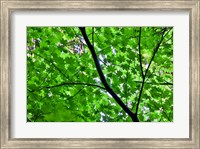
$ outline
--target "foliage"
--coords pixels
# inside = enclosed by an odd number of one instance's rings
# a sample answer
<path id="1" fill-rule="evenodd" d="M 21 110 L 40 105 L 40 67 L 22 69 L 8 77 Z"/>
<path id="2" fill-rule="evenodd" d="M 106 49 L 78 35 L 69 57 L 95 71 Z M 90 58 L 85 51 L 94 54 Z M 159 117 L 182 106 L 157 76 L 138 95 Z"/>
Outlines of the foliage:
<path id="1" fill-rule="evenodd" d="M 131 117 L 122 108 L 108 91 L 101 80 L 88 45 L 79 27 L 27 27 L 27 120 L 33 122 L 132 122 Z M 86 27 L 86 34 L 97 55 L 103 74 L 109 86 L 120 99 L 128 109 L 135 113 L 141 122 L 162 122 L 173 121 L 173 28 L 169 27 Z"/>

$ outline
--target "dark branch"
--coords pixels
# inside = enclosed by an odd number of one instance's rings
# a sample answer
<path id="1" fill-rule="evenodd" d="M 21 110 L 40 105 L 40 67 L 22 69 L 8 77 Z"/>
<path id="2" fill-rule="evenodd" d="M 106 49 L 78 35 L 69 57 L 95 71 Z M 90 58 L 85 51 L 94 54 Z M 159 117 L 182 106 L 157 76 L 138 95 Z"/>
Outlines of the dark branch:
<path id="1" fill-rule="evenodd" d="M 89 83 L 75 82 L 66 82 L 64 83 L 63 83 L 55 85 L 49 86 L 45 86 L 41 87 L 38 89 L 37 90 L 40 90 L 46 88 L 53 88 L 66 85 L 76 85 L 91 86 L 101 88 L 101 89 L 106 90 L 104 87 L 97 85 Z M 28 91 L 32 92 L 36 91 L 36 90 L 32 90 L 28 89 Z"/>
<path id="2" fill-rule="evenodd" d="M 94 48 L 94 27 L 92 27 L 92 42 Z"/>
<path id="3" fill-rule="evenodd" d="M 173 85 L 173 83 L 167 82 L 156 83 L 152 82 L 145 82 L 145 84 L 158 85 Z M 144 81 L 133 81 L 137 83 L 142 83 Z"/>
<path id="4" fill-rule="evenodd" d="M 154 49 L 154 51 L 149 63 L 149 64 L 145 72 L 143 79 L 142 84 L 139 95 L 138 100 L 136 107 L 136 115 L 138 112 L 139 106 L 141 99 L 142 92 L 144 87 L 145 81 L 145 79 L 146 77 L 151 64 L 159 48 L 164 38 L 167 34 L 170 30 L 166 33 L 166 35 L 164 35 L 166 30 L 164 30 L 160 41 L 159 41 L 157 45 Z"/>
<path id="5" fill-rule="evenodd" d="M 140 26 L 139 35 L 139 39 L 138 43 L 139 55 L 140 66 L 142 78 L 144 78 L 143 68 L 142 65 L 142 61 L 141 48 L 141 28 Z"/>
<path id="6" fill-rule="evenodd" d="M 91 53 L 94 61 L 95 63 L 95 65 L 101 80 L 105 88 L 108 92 L 115 100 L 122 108 L 132 119 L 134 122 L 138 122 L 139 121 L 136 114 L 133 113 L 122 101 L 118 96 L 110 87 L 107 82 L 103 73 L 101 69 L 99 61 L 95 52 L 94 48 L 90 42 L 86 33 L 85 28 L 86 27 L 79 27 L 80 30 L 84 38 Z"/>
<path id="7" fill-rule="evenodd" d="M 166 30 L 164 30 L 162 36 L 161 40 L 160 41 L 157 45 L 155 49 L 154 48 L 154 52 L 151 59 L 149 64 L 145 72 L 145 78 L 147 74 L 151 64 L 160 46 L 165 36 L 167 35 L 170 30 L 166 33 L 166 35 L 164 35 Z"/>

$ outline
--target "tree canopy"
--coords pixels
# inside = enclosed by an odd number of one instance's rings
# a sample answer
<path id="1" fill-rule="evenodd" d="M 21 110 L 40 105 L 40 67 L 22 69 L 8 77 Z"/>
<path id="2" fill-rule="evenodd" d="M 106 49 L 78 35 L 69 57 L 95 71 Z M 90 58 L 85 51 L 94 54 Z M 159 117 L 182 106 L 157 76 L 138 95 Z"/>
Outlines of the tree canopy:
<path id="1" fill-rule="evenodd" d="M 32 122 L 139 122 L 169 122 L 173 121 L 173 27 L 27 27 L 27 121 Z"/>

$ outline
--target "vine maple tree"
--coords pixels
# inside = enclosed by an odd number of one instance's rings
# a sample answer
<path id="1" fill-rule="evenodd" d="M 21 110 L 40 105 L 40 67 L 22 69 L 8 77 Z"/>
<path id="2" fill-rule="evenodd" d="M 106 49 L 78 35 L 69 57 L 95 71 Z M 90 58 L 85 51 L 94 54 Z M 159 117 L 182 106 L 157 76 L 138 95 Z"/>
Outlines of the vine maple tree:
<path id="1" fill-rule="evenodd" d="M 27 120 L 33 122 L 50 122 L 54 121 L 61 122 L 111 122 L 168 121 L 173 121 L 173 27 L 77 27 L 27 27 Z"/>

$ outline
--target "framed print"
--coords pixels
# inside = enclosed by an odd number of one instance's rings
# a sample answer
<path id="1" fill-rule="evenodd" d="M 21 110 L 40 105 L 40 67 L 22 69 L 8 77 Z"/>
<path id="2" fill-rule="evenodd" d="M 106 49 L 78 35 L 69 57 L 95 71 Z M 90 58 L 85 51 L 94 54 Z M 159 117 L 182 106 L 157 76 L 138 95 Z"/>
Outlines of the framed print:
<path id="1" fill-rule="evenodd" d="M 199 55 L 199 1 L 75 1 L 17 1 L 1 1 L 1 148 L 107 148 L 200 148 L 199 127 Z"/>

